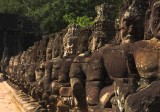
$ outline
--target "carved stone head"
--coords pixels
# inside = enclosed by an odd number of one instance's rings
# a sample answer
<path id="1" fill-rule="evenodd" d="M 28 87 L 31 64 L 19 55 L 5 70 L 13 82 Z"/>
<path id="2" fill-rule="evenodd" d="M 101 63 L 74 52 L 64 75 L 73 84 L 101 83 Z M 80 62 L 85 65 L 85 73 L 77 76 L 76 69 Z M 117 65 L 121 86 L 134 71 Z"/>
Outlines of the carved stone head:
<path id="1" fill-rule="evenodd" d="M 91 34 L 92 30 L 91 32 L 91 29 L 87 28 L 83 29 L 80 31 L 80 34 L 78 38 L 78 46 L 77 51 L 78 49 L 78 54 L 85 53 L 83 52 L 88 51 L 88 44 L 89 38 Z"/>
<path id="2" fill-rule="evenodd" d="M 95 8 L 97 12 L 97 16 L 94 21 L 93 29 L 92 34 L 90 37 L 89 43 L 89 47 L 88 49 L 92 52 L 93 52 L 106 44 L 111 41 L 111 39 L 115 36 L 114 19 L 114 13 L 115 15 L 114 7 L 113 5 L 109 5 L 105 3 L 104 3 L 100 5 L 99 5 Z"/>
<path id="3" fill-rule="evenodd" d="M 151 23 L 150 21 L 151 27 L 151 31 L 153 34 L 153 36 L 159 39 L 160 39 L 160 1 L 156 0 L 158 1 L 154 3 L 151 10 Z"/>
<path id="4" fill-rule="evenodd" d="M 78 37 L 80 29 L 81 28 L 77 25 L 69 25 L 68 28 L 68 30 L 66 34 L 63 38 L 63 43 L 64 51 L 64 55 L 62 56 L 67 56 L 76 54 L 77 48 Z"/>
<path id="5" fill-rule="evenodd" d="M 49 39 L 46 51 L 46 59 L 47 61 L 52 59 L 52 50 L 54 42 L 54 39 L 55 35 L 53 34 L 52 33 L 49 37 Z"/>
<path id="6" fill-rule="evenodd" d="M 119 25 L 119 30 L 120 30 L 119 34 L 120 38 L 122 41 L 123 42 L 132 42 L 140 40 L 144 38 L 144 26 L 145 16 L 146 8 L 147 6 L 146 1 L 138 0 L 125 0 L 124 2 L 125 9 L 124 7 L 121 11 L 121 13 L 119 21 L 120 22 Z M 129 1 L 130 2 L 125 2 L 125 1 Z"/>
<path id="7" fill-rule="evenodd" d="M 112 10 L 111 12 L 111 9 L 114 9 L 114 6 L 106 4 L 107 3 L 103 3 L 103 4 L 96 6 L 95 9 L 97 13 L 97 17 L 95 18 L 94 22 L 102 21 L 111 20 L 109 19 L 113 18 L 114 14 L 113 15 L 114 11 Z"/>
<path id="8" fill-rule="evenodd" d="M 146 31 L 145 39 L 150 39 L 154 37 L 158 39 L 160 39 L 160 1 L 158 0 L 151 0 L 150 2 L 150 6 L 148 10 L 147 9 L 146 18 L 146 24 L 145 33 Z"/>
<path id="9" fill-rule="evenodd" d="M 62 32 L 57 32 L 56 34 L 55 32 L 55 37 L 53 42 L 52 51 L 52 59 L 56 58 L 61 57 L 61 52 L 63 55 L 62 51 L 63 53 L 62 48 L 63 50 L 63 39 Z"/>
<path id="10" fill-rule="evenodd" d="M 45 61 L 46 59 L 46 53 L 47 45 L 49 40 L 48 36 L 43 36 L 42 40 L 40 40 L 39 45 L 37 50 L 37 54 L 38 58 L 37 56 L 38 60 L 39 61 Z"/>

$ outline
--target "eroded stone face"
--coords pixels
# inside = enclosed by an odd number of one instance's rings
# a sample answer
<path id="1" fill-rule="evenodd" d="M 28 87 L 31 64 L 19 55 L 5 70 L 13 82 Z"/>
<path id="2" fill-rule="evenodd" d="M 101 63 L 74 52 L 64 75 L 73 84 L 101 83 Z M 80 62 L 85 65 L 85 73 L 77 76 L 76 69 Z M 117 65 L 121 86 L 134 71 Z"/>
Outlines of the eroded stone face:
<path id="1" fill-rule="evenodd" d="M 47 61 L 52 59 L 52 51 L 54 40 L 54 34 L 52 34 L 51 36 L 50 34 L 49 40 L 46 51 L 46 59 Z"/>
<path id="2" fill-rule="evenodd" d="M 142 8 L 142 4 L 139 4 L 138 1 L 134 0 L 132 0 L 131 4 L 128 7 L 125 12 L 121 15 L 119 23 L 120 31 L 120 40 L 121 38 L 122 42 L 126 42 L 128 43 L 133 42 L 139 40 L 143 38 L 144 28 L 144 15 L 145 13 Z"/>
<path id="3" fill-rule="evenodd" d="M 53 42 L 52 53 L 52 59 L 59 57 L 61 57 L 61 53 L 64 51 L 62 51 L 63 41 L 62 33 L 60 32 L 59 32 L 55 34 L 55 38 Z"/>
<path id="4" fill-rule="evenodd" d="M 115 11 L 109 11 L 114 8 L 114 6 L 106 4 L 107 3 L 103 3 L 103 4 L 96 6 L 95 9 L 97 13 L 97 17 L 95 18 L 94 22 L 101 21 L 106 21 L 106 20 L 111 18 L 109 17 L 113 17 L 113 14 L 111 14 Z"/>
<path id="5" fill-rule="evenodd" d="M 91 30 L 89 29 L 83 29 L 83 31 L 82 29 L 78 38 L 78 47 L 77 49 L 78 51 L 77 50 L 78 54 L 84 53 L 84 52 L 88 51 L 88 45 L 89 37 L 91 34 Z"/>
<path id="6" fill-rule="evenodd" d="M 74 54 L 76 54 L 77 47 L 78 41 L 78 36 L 80 28 L 79 26 L 75 25 L 71 25 L 71 27 L 70 25 L 66 34 L 63 39 L 63 44 L 64 52 L 63 56 L 68 56 Z"/>
<path id="7" fill-rule="evenodd" d="M 149 25 L 148 28 L 149 29 L 147 33 L 151 33 L 150 35 L 148 34 L 148 35 L 151 40 L 137 42 L 135 45 L 135 50 L 134 55 L 136 66 L 138 70 L 139 74 L 141 77 L 142 78 L 150 79 L 154 77 L 155 78 L 159 77 L 159 72 L 158 74 L 159 68 L 159 51 L 160 45 L 159 41 L 160 31 L 160 1 L 158 0 L 153 0 L 155 1 L 150 1 L 150 7 L 149 7 L 147 12 L 150 11 L 150 14 L 147 21 Z"/>
<path id="8" fill-rule="evenodd" d="M 155 37 L 159 39 L 160 39 L 160 1 L 158 1 L 154 3 L 152 9 L 151 9 L 150 24 L 151 31 L 154 37 Z"/>
<path id="9" fill-rule="evenodd" d="M 105 38 L 99 38 L 95 36 L 93 36 L 89 45 L 89 49 L 92 53 L 93 52 L 96 50 L 98 50 L 98 49 L 106 44 L 105 42 Z"/>
<path id="10" fill-rule="evenodd" d="M 114 19 L 114 7 L 113 5 L 109 5 L 105 3 L 104 3 L 100 5 L 95 8 L 96 12 L 97 12 L 97 16 L 94 21 L 93 29 L 92 34 L 90 37 L 89 47 L 88 49 L 92 52 L 93 52 L 106 44 L 115 36 L 115 31 L 113 17 Z"/>

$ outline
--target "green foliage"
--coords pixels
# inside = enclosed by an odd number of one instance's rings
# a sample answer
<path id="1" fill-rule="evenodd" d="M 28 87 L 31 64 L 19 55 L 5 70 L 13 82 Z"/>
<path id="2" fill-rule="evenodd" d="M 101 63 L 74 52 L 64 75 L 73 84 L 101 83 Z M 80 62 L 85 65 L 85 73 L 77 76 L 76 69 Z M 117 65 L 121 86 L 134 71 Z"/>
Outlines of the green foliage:
<path id="1" fill-rule="evenodd" d="M 14 13 L 18 11 L 19 5 L 20 5 L 18 1 L 17 3 L 17 0 L 0 0 L 0 12 L 10 13 Z"/>
<path id="2" fill-rule="evenodd" d="M 116 9 L 115 9 L 117 13 L 116 13 L 115 17 L 117 16 L 119 7 L 121 2 L 121 0 L 0 0 L 0 12 L 21 14 L 29 16 L 35 17 L 38 22 L 39 22 L 42 29 L 44 31 L 49 33 L 58 31 L 66 27 L 69 23 L 73 24 L 74 23 L 78 24 L 83 27 L 92 25 L 93 23 L 93 18 L 95 18 L 96 17 L 95 6 L 105 2 L 109 4 L 114 4 L 116 5 Z"/>
<path id="3" fill-rule="evenodd" d="M 65 14 L 63 17 L 64 21 L 68 22 L 68 24 L 76 24 L 76 20 L 73 14 L 73 13 L 69 14 Z"/>
<path id="4" fill-rule="evenodd" d="M 83 27 L 92 26 L 93 24 L 93 19 L 94 18 L 85 16 L 79 17 L 80 16 L 76 17 L 75 17 L 73 13 L 69 14 L 65 14 L 63 17 L 63 18 L 67 23 L 72 25 L 73 24 L 79 25 L 79 26 Z"/>
<path id="5" fill-rule="evenodd" d="M 84 16 L 80 17 L 78 16 L 76 20 L 77 24 L 81 26 L 81 27 L 92 26 L 93 24 L 93 18 L 91 17 Z"/>

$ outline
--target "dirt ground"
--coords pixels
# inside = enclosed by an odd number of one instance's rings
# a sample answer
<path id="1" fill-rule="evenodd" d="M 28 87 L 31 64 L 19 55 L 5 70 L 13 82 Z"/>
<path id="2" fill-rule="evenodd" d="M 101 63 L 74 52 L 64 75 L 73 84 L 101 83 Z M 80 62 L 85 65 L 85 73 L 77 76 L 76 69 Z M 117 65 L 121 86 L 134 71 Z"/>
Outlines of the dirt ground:
<path id="1" fill-rule="evenodd" d="M 0 112 L 21 112 L 21 111 L 16 103 L 14 99 L 10 93 L 10 92 L 5 85 L 5 81 L 3 81 L 2 77 L 1 79 L 1 74 L 0 76 Z"/>

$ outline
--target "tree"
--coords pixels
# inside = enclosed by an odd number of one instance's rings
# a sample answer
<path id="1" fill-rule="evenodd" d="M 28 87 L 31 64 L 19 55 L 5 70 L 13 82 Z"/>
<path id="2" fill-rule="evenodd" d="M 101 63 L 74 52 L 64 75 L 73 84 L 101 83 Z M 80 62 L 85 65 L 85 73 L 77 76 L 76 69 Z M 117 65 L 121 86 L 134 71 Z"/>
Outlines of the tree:
<path id="1" fill-rule="evenodd" d="M 96 17 L 95 6 L 105 2 L 109 4 L 115 4 L 116 6 L 116 13 L 115 17 L 117 16 L 119 7 L 121 2 L 123 2 L 120 0 L 0 0 L 0 12 L 3 12 L 20 14 L 34 17 L 40 24 L 42 30 L 49 33 L 58 31 L 64 28 L 70 23 L 76 22 L 75 23 L 80 25 L 83 27 L 87 25 L 92 25 L 93 18 L 95 18 Z"/>

